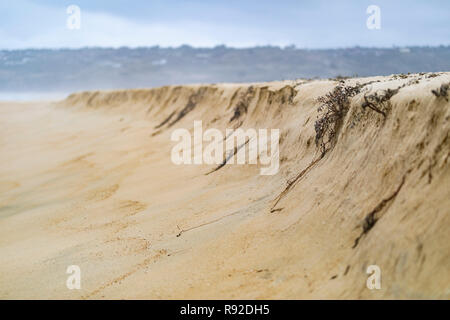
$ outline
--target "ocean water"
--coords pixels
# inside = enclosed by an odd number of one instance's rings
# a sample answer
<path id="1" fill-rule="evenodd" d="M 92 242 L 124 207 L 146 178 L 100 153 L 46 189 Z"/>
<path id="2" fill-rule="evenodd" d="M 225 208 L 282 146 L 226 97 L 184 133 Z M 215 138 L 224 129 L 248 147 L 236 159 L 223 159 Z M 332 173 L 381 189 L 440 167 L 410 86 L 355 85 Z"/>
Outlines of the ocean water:
<path id="1" fill-rule="evenodd" d="M 47 101 L 60 100 L 65 98 L 71 93 L 65 92 L 0 92 L 0 101 Z"/>

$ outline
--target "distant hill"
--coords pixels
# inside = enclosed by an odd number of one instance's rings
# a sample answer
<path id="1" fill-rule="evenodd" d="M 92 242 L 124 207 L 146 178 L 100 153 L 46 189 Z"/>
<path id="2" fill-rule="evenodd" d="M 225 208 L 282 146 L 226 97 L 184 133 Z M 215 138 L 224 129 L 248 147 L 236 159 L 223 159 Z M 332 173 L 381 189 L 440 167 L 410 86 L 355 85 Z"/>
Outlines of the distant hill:
<path id="1" fill-rule="evenodd" d="M 341 76 L 366 76 L 408 73 L 450 71 L 450 46 L 397 48 L 382 49 L 378 48 L 358 48 L 319 50 L 298 49 L 293 46 L 283 48 L 270 46 L 239 49 L 222 46 L 211 48 L 194 48 L 186 45 L 176 48 L 151 47 L 147 48 L 96 48 L 41 50 L 0 50 L 0 92 L 66 92 L 93 89 L 152 87 L 170 84 L 267 81 L 302 78 L 329 78 Z"/>

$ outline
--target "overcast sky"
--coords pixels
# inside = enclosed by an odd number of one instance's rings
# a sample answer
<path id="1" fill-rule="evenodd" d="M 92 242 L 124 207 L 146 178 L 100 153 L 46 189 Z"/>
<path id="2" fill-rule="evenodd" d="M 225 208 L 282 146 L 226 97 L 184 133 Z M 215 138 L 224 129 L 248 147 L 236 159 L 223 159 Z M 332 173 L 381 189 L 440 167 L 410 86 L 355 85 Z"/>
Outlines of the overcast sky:
<path id="1" fill-rule="evenodd" d="M 149 0 L 145 1 L 119 0 L 44 0 L 40 1 L 24 0 L 0 0 L 0 49 L 81 47 L 90 46 L 116 47 L 125 46 L 176 46 L 187 44 L 198 47 L 210 47 L 222 44 L 234 47 L 245 47 L 257 45 L 278 45 L 283 46 L 293 44 L 301 48 L 329 48 L 357 46 L 382 47 L 421 45 L 450 45 L 450 0 L 285 0 L 225 0 L 221 1 L 207 0 Z M 369 30 L 366 26 L 366 21 L 369 16 L 366 12 L 367 7 L 373 4 L 381 8 L 381 30 Z M 71 30 L 67 28 L 67 7 L 73 4 L 81 8 L 81 30 Z"/>

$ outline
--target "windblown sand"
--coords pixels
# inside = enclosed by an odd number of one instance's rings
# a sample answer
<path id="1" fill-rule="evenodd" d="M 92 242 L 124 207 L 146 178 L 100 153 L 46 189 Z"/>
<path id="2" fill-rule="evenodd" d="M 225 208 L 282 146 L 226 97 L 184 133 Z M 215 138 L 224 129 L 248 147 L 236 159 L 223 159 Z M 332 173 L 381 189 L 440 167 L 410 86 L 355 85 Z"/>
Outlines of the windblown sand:
<path id="1" fill-rule="evenodd" d="M 450 73 L 352 79 L 345 80 L 344 86 L 361 85 L 361 92 L 350 99 L 349 110 L 343 119 L 333 148 L 311 168 L 299 175 L 321 153 L 316 145 L 314 125 L 319 115 L 317 98 L 333 90 L 339 81 L 291 81 L 267 83 L 177 86 L 152 89 L 77 93 L 58 103 L 0 103 L 0 298 L 6 299 L 189 298 L 275 299 L 324 298 L 419 298 L 450 299 L 450 171 L 449 160 L 450 96 L 435 95 L 431 92 L 450 82 Z M 176 165 L 172 163 L 170 133 L 177 128 L 193 129 L 193 120 L 203 120 L 203 128 L 280 128 L 280 171 L 274 176 L 259 176 L 259 165 L 227 165 L 208 175 L 215 165 Z M 388 89 L 400 89 L 383 106 L 386 116 L 363 105 L 365 96 L 380 95 Z M 381 290 L 369 290 L 366 286 L 368 265 L 379 265 L 382 275 Z M 68 265 L 78 265 L 81 269 L 81 290 L 69 290 L 66 286 Z"/>

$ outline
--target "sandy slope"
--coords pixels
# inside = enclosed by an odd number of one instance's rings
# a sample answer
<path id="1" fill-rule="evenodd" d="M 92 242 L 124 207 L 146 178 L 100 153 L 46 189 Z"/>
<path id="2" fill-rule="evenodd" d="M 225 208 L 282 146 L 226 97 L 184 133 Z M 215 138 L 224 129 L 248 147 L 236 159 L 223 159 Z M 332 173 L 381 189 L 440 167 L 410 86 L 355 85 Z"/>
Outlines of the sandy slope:
<path id="1" fill-rule="evenodd" d="M 315 100 L 334 89 L 338 81 L 298 81 L 237 85 L 227 84 L 74 94 L 61 103 L 0 103 L 0 298 L 446 298 L 450 298 L 450 206 L 449 131 L 450 103 L 443 97 L 436 97 L 430 91 L 450 82 L 450 72 L 434 76 L 430 74 L 345 80 L 345 86 L 361 85 L 360 93 L 353 97 L 333 147 L 294 183 L 274 206 L 276 200 L 287 184 L 321 154 L 314 142 L 319 103 Z M 172 129 L 183 127 L 192 129 L 194 120 L 202 119 L 204 128 L 281 128 L 280 172 L 273 176 L 261 176 L 256 165 L 227 165 L 212 174 L 206 175 L 214 166 L 174 165 L 170 158 Z M 381 94 L 388 89 L 401 88 L 383 106 L 386 117 L 370 108 L 362 108 L 365 95 Z M 366 267 L 372 264 L 380 266 L 382 273 L 382 290 L 366 289 Z M 66 267 L 79 264 L 82 271 L 82 290 L 66 289 Z M 368 223 L 371 211 L 377 223 Z"/>

